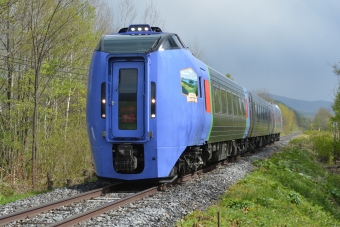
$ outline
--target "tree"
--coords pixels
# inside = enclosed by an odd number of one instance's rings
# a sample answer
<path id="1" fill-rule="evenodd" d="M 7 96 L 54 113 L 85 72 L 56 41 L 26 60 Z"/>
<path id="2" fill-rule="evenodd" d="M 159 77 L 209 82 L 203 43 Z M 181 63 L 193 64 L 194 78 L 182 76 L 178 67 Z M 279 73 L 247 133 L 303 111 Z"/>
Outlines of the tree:
<path id="1" fill-rule="evenodd" d="M 291 109 L 285 105 L 281 103 L 278 104 L 278 105 L 281 110 L 282 116 L 282 129 L 285 134 L 291 133 L 291 132 L 299 130 L 299 128 L 297 124 L 296 114 L 295 114 L 294 110 Z"/>
<path id="2" fill-rule="evenodd" d="M 91 54 L 98 40 L 99 36 L 93 29 L 94 8 L 89 5 L 87 1 L 79 0 L 0 0 L 0 97 L 0 138 L 1 142 L 0 159 L 0 180 L 5 178 L 14 184 L 16 179 L 25 180 L 31 177 L 32 187 L 36 188 L 38 174 L 44 172 L 43 166 L 45 162 L 54 159 L 46 156 L 48 150 L 53 150 L 57 141 L 49 140 L 54 134 L 56 140 L 65 139 L 69 125 L 76 126 L 80 121 L 82 128 L 85 121 L 84 110 L 85 102 L 80 99 L 86 95 L 77 97 L 73 95 L 85 90 L 86 86 L 86 74 Z M 82 75 L 84 80 L 76 80 L 76 75 Z M 72 99 L 82 104 L 77 106 Z M 74 114 L 78 117 L 76 122 L 73 118 Z M 78 112 L 73 113 L 76 108 L 80 108 Z M 58 165 L 62 165 L 66 162 L 59 162 Z"/>
<path id="3" fill-rule="evenodd" d="M 332 114 L 326 109 L 322 108 L 319 108 L 314 118 L 314 120 L 313 122 L 315 127 L 320 130 L 326 130 L 328 128 L 330 119 L 331 119 Z"/>
<path id="4" fill-rule="evenodd" d="M 331 121 L 340 123 L 340 87 L 339 85 L 337 93 L 335 95 L 334 102 L 332 106 L 332 108 L 335 114 L 335 116 L 330 119 L 333 120 Z M 334 64 L 333 66 L 333 70 L 334 74 L 338 76 L 338 79 L 340 79 L 340 67 L 338 65 Z"/>
<path id="5" fill-rule="evenodd" d="M 336 115 L 331 118 L 331 120 L 334 122 L 338 122 L 340 125 L 340 87 L 339 87 L 334 99 L 334 104 L 333 102 L 332 108 L 335 114 Z"/>
<path id="6" fill-rule="evenodd" d="M 28 68 L 17 60 L 24 54 L 23 44 L 25 39 L 25 31 L 26 27 L 25 20 L 27 16 L 27 4 L 25 1 L 13 0 L 2 0 L 0 3 L 0 73 L 0 89 L 1 93 L 0 100 L 1 111 L 0 120 L 0 136 L 2 144 L 0 155 L 0 166 L 6 166 L 6 172 L 0 170 L 0 178 L 5 174 L 10 177 L 12 183 L 14 183 L 16 174 L 15 161 L 20 150 L 24 150 L 20 146 L 28 144 L 24 142 L 25 133 L 27 136 L 27 131 L 25 130 L 27 115 L 25 117 L 25 107 L 20 104 L 20 100 L 27 98 L 23 96 L 22 89 L 25 85 L 22 83 L 18 84 L 23 75 L 22 71 Z"/>
<path id="7" fill-rule="evenodd" d="M 166 19 L 162 18 L 161 14 L 157 9 L 157 3 L 153 3 L 155 2 L 153 1 L 148 5 L 147 5 L 142 16 L 142 23 L 150 24 L 151 26 L 155 26 L 160 27 L 163 31 L 165 28 L 165 20 Z"/>
<path id="8" fill-rule="evenodd" d="M 115 14 L 114 21 L 114 31 L 117 32 L 118 32 L 120 28 L 126 27 L 131 24 L 132 24 L 135 19 L 137 15 L 137 12 L 134 5 L 133 0 L 120 0 L 118 3 L 118 5 L 114 13 Z"/>
<path id="9" fill-rule="evenodd" d="M 254 91 L 255 95 L 256 94 L 260 97 L 267 101 L 272 103 L 274 102 L 270 97 L 270 95 L 266 89 L 264 88 L 265 89 Z"/>
<path id="10" fill-rule="evenodd" d="M 228 73 L 227 72 L 226 77 L 232 80 L 233 80 L 235 79 L 231 76 L 232 75 Z"/>
<path id="11" fill-rule="evenodd" d="M 95 30 L 100 32 L 102 34 L 107 34 L 115 32 L 114 21 L 114 15 L 116 15 L 112 13 L 112 9 L 107 3 L 107 1 L 103 0 L 90 0 L 90 3 L 96 10 L 95 25 L 94 23 L 95 29 Z"/>
<path id="12" fill-rule="evenodd" d="M 340 67 L 337 65 L 335 64 L 331 67 L 333 67 L 333 72 L 338 76 L 340 76 Z"/>
<path id="13" fill-rule="evenodd" d="M 189 48 L 192 53 L 196 58 L 202 60 L 200 61 L 204 61 L 205 60 L 205 56 L 204 49 L 203 49 L 198 41 L 197 36 L 194 41 L 191 43 Z"/>
<path id="14" fill-rule="evenodd" d="M 45 121 L 44 115 L 49 113 L 49 105 L 42 110 L 42 105 L 51 103 L 54 97 L 45 92 L 52 87 L 49 86 L 52 81 L 57 80 L 66 88 L 66 101 L 61 102 L 66 104 L 64 113 L 65 117 L 62 133 L 66 133 L 69 117 L 69 107 L 71 94 L 75 90 L 71 87 L 65 87 L 65 85 L 73 86 L 72 73 L 70 73 L 70 69 L 74 68 L 77 63 L 88 63 L 89 56 L 84 55 L 83 48 L 87 46 L 86 52 L 94 47 L 92 43 L 95 36 L 90 33 L 94 16 L 93 9 L 86 1 L 76 0 L 31 0 L 29 10 L 28 29 L 29 53 L 31 53 L 32 63 L 32 69 L 34 85 L 33 92 L 33 101 L 32 144 L 32 184 L 35 189 L 38 161 L 40 130 L 41 121 Z M 60 80 L 59 75 L 63 72 L 66 80 Z M 84 74 L 86 73 L 86 69 L 81 70 L 76 70 Z M 54 100 L 56 105 L 62 101 Z M 43 110 L 42 114 L 38 113 Z"/>

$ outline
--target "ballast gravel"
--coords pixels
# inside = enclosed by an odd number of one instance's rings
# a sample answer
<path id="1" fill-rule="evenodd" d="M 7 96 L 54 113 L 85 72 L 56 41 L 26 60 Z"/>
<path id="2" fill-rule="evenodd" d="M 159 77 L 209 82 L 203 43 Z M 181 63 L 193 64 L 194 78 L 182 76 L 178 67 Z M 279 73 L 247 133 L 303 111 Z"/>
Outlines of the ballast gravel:
<path id="1" fill-rule="evenodd" d="M 166 188 L 166 189 L 142 200 L 129 204 L 77 225 L 79 226 L 115 226 L 119 227 L 152 226 L 160 226 L 164 227 L 169 226 L 173 226 L 186 215 L 196 210 L 204 210 L 218 201 L 219 197 L 227 191 L 227 189 L 255 168 L 251 163 L 255 160 L 260 159 L 264 159 L 276 152 L 289 143 L 290 138 L 284 138 L 272 145 L 267 147 L 252 155 L 238 158 L 235 162 L 223 165 L 211 172 L 197 176 L 185 183 L 171 187 Z M 95 182 L 68 188 L 56 189 L 50 192 L 0 206 L 0 216 L 26 209 L 35 206 L 54 201 L 105 186 L 109 183 L 103 182 Z M 57 214 L 53 218 L 56 222 L 63 218 Z M 49 225 L 33 224 L 19 226 L 47 226 Z M 74 209 L 69 211 L 71 215 L 78 212 Z"/>
<path id="2" fill-rule="evenodd" d="M 60 200 L 65 198 L 70 197 L 89 191 L 102 187 L 109 185 L 109 182 L 104 182 L 96 181 L 98 182 L 93 182 L 81 185 L 78 185 L 66 188 L 61 188 L 55 189 L 50 192 L 26 198 L 26 199 L 19 200 L 15 202 L 9 203 L 0 207 L 0 216 L 28 209 L 42 204 Z"/>

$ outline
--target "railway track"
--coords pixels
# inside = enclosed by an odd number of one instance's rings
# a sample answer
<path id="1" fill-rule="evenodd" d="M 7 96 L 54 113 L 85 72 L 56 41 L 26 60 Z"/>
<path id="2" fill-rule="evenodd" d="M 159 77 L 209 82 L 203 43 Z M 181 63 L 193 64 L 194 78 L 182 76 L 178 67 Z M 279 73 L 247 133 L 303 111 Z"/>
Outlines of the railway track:
<path id="1" fill-rule="evenodd" d="M 101 214 L 130 202 L 135 201 L 156 192 L 159 187 L 152 187 L 137 193 L 133 191 L 126 191 L 121 183 L 101 188 L 84 193 L 57 201 L 45 204 L 28 209 L 2 216 L 0 216 L 0 226 L 32 225 L 57 226 L 69 226 L 88 219 L 92 217 L 95 217 Z M 67 212 L 71 209 L 78 209 L 80 203 L 82 203 L 87 207 L 88 204 L 83 203 L 90 203 L 94 201 L 106 205 L 96 206 L 94 209 L 74 215 L 68 218 L 53 223 L 38 221 L 40 215 L 51 213 L 51 215 L 63 212 Z M 120 193 L 111 193 L 118 190 Z M 69 215 L 64 213 L 63 217 Z M 104 195 L 109 195 L 105 197 Z"/>
<path id="2" fill-rule="evenodd" d="M 115 209 L 128 203 L 130 203 L 139 200 L 152 194 L 153 194 L 158 191 L 158 186 L 155 186 L 142 191 L 117 201 L 111 202 L 102 206 L 77 215 L 71 217 L 62 221 L 60 221 L 49 226 L 60 226 L 58 227 L 66 226 L 70 226 L 75 225 L 83 221 L 85 221 L 89 219 L 94 218 L 104 213 Z"/>
<path id="3" fill-rule="evenodd" d="M 2 216 L 0 216 L 0 226 L 30 225 L 41 226 L 71 226 L 99 216 L 104 213 L 114 210 L 122 206 L 144 198 L 153 194 L 160 190 L 163 191 L 168 187 L 176 184 L 180 184 L 189 180 L 193 177 L 217 168 L 218 166 L 228 163 L 226 162 L 216 164 L 204 169 L 198 171 L 192 174 L 187 175 L 177 179 L 171 183 L 164 184 L 147 188 L 147 189 L 134 192 L 129 191 L 127 194 L 125 189 L 123 190 L 120 195 L 115 194 L 112 196 L 105 196 L 115 191 L 119 190 L 123 187 L 122 184 L 118 184 L 105 187 L 94 190 L 65 199 L 31 208 L 32 209 L 25 210 Z M 46 214 L 50 212 L 52 216 L 57 215 L 65 217 L 65 215 L 57 214 L 63 210 L 78 209 L 73 207 L 66 207 L 72 204 L 88 201 L 95 201 L 93 200 L 103 201 L 101 205 L 90 208 L 85 211 L 84 210 L 75 215 L 70 215 L 66 218 L 61 218 L 52 222 L 36 221 L 40 219 L 34 217 Z M 282 137 L 280 143 L 297 135 L 288 135 Z M 125 193 L 125 195 L 121 195 Z"/>
<path id="4" fill-rule="evenodd" d="M 20 211 L 6 215 L 0 216 L 0 226 L 3 226 L 11 223 L 12 222 L 24 219 L 33 217 L 38 214 L 52 210 L 60 207 L 69 205 L 73 203 L 79 202 L 84 200 L 88 200 L 102 195 L 105 194 L 110 191 L 114 189 L 113 188 L 118 186 L 118 184 L 115 185 L 107 186 L 77 195 L 57 201 L 40 205 L 32 208 Z"/>
<path id="5" fill-rule="evenodd" d="M 28 209 L 2 216 L 0 216 L 0 226 L 28 225 L 60 226 L 71 226 L 98 216 L 109 211 L 114 210 L 123 205 L 137 201 L 153 194 L 158 191 L 162 191 L 166 189 L 166 187 L 185 182 L 198 175 L 213 170 L 222 164 L 220 163 L 209 167 L 188 175 L 176 179 L 172 182 L 150 187 L 144 190 L 135 193 L 130 191 L 126 194 L 125 186 L 121 183 L 101 188 L 84 193 L 57 201 L 45 204 Z M 87 201 L 96 201 L 102 200 L 104 204 L 94 208 L 55 222 L 54 223 L 39 221 L 37 221 L 37 216 L 44 214 L 51 213 L 55 214 L 61 212 L 61 210 L 68 211 L 76 208 L 72 207 L 66 208 L 72 204 L 83 203 Z M 113 196 L 102 197 L 105 195 L 109 195 L 111 193 L 115 194 Z M 122 194 L 128 195 L 125 198 Z M 119 193 L 115 192 L 119 189 Z"/>

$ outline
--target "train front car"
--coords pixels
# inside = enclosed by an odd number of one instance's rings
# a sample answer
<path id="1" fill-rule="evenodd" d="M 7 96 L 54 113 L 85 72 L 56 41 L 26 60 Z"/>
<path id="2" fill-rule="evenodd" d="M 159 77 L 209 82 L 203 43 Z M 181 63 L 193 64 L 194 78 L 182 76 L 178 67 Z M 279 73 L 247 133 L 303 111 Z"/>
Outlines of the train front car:
<path id="1" fill-rule="evenodd" d="M 180 156 L 187 147 L 201 145 L 207 140 L 212 119 L 210 111 L 210 88 L 208 70 L 206 66 L 195 58 L 185 46 L 177 35 L 172 33 L 164 33 L 158 28 L 147 25 L 132 25 L 127 28 L 122 29 L 119 33 L 111 35 L 104 35 L 93 55 L 89 75 L 87 106 L 87 126 L 97 177 L 104 179 L 131 180 L 172 180 L 180 170 L 181 166 Z M 194 148 L 193 152 L 189 151 L 185 161 L 181 161 L 195 163 L 196 167 L 203 164 Z"/>

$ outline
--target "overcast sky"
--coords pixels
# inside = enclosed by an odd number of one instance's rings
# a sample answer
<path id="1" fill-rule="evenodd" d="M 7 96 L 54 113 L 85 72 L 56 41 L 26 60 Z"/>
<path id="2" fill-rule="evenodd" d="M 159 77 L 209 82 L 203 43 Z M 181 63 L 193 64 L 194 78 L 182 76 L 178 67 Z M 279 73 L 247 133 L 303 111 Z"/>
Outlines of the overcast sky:
<path id="1" fill-rule="evenodd" d="M 340 0 L 335 0 L 156 0 L 157 7 L 162 14 L 165 21 L 164 31 L 177 33 L 188 47 L 197 38 L 205 55 L 205 63 L 223 74 L 230 73 L 234 81 L 252 91 L 264 90 L 269 93 L 295 99 L 310 101 L 324 100 L 333 102 L 334 94 L 338 85 L 338 79 L 334 73 L 331 65 L 340 62 Z M 150 0 L 134 0 L 138 15 L 134 23 L 140 23 L 141 14 Z M 108 0 L 113 6 L 119 0 Z"/>

